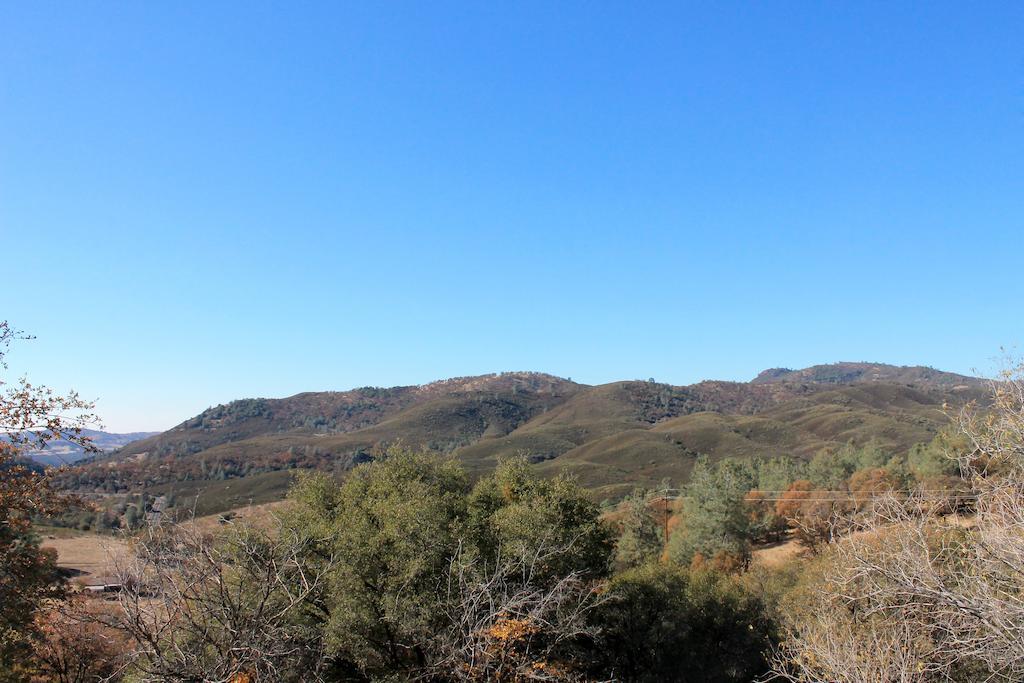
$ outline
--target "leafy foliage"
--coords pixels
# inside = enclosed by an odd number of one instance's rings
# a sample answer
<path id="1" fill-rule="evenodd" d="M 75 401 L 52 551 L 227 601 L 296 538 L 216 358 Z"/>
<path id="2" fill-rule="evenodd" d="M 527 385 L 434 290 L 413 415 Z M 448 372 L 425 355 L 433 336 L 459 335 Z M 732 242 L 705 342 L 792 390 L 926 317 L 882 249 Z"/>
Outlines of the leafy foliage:
<path id="1" fill-rule="evenodd" d="M 609 584 L 607 600 L 593 616 L 602 628 L 601 649 L 604 670 L 623 680 L 643 682 L 678 680 L 709 683 L 752 680 L 767 669 L 765 654 L 773 641 L 775 628 L 760 601 L 737 581 L 713 572 L 691 570 L 676 566 L 651 564 L 619 574 Z"/>
<path id="2" fill-rule="evenodd" d="M 825 449 L 814 456 L 807 468 L 808 478 L 815 484 L 826 490 L 839 490 L 854 472 L 865 469 L 884 467 L 891 457 L 874 442 L 863 447 L 857 447 L 851 444 L 847 444 L 837 449 Z"/>
<path id="3" fill-rule="evenodd" d="M 657 559 L 660 554 L 664 541 L 661 531 L 653 516 L 651 507 L 652 495 L 644 490 L 636 490 L 621 503 L 620 508 L 622 515 L 619 521 L 621 530 L 616 542 L 615 559 L 617 568 L 626 569 L 641 566 Z"/>
<path id="4" fill-rule="evenodd" d="M 607 575 L 612 547 L 612 537 L 609 529 L 600 521 L 598 508 L 573 479 L 562 476 L 549 480 L 537 477 L 522 458 L 503 462 L 493 474 L 477 483 L 469 498 L 469 521 L 474 542 L 485 559 L 493 562 L 500 555 L 523 557 L 533 554 L 539 543 L 565 547 L 568 551 L 549 565 L 545 572 L 551 575 L 564 574 L 569 567 L 580 570 L 593 578 Z"/>
<path id="5" fill-rule="evenodd" d="M 447 567 L 466 516 L 465 476 L 452 461 L 439 461 L 423 454 L 393 451 L 380 461 L 357 468 L 339 489 L 324 476 L 314 475 L 300 483 L 292 498 L 302 506 L 290 523 L 297 533 L 311 534 L 314 539 L 325 539 L 320 555 L 336 557 L 336 569 L 330 573 L 329 589 L 324 597 L 330 617 L 326 626 L 328 645 L 337 656 L 350 661 L 367 673 L 426 665 L 425 645 L 438 627 L 437 581 Z"/>
<path id="6" fill-rule="evenodd" d="M 464 473 L 455 462 L 422 453 L 393 449 L 377 460 L 357 467 L 340 487 L 320 474 L 306 477 L 291 495 L 298 509 L 286 520 L 289 528 L 317 539 L 319 555 L 335 561 L 323 599 L 327 610 L 326 641 L 334 656 L 370 676 L 427 670 L 438 666 L 438 634 L 451 633 L 453 608 L 450 601 L 467 599 L 463 591 L 455 599 L 449 589 L 457 566 L 460 586 L 479 585 L 482 576 L 502 576 L 506 586 L 511 568 L 530 569 L 514 596 L 534 590 L 553 591 L 570 577 L 580 585 L 608 573 L 610 534 L 599 518 L 597 507 L 569 479 L 541 480 L 532 475 L 523 461 L 508 462 L 470 490 Z M 486 628 L 500 628 L 496 615 Z"/>
<path id="7" fill-rule="evenodd" d="M 744 501 L 754 482 L 749 469 L 734 461 L 723 461 L 714 466 L 703 458 L 698 460 L 686 492 L 682 526 L 671 536 L 667 550 L 669 558 L 676 563 L 688 565 L 697 557 L 745 564 L 749 561 L 751 536 L 750 519 Z"/>

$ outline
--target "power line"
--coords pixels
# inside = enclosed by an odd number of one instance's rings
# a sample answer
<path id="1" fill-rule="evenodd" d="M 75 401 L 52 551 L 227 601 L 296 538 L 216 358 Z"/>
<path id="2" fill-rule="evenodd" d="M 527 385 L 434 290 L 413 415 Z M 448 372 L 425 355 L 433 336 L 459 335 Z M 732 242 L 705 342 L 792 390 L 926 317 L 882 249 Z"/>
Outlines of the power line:
<path id="1" fill-rule="evenodd" d="M 976 500 L 980 495 L 973 493 L 956 493 L 940 490 L 889 490 L 870 493 L 866 492 L 862 493 L 843 491 L 811 490 L 813 491 L 769 491 L 765 493 L 779 494 L 794 493 L 831 494 L 826 496 L 816 495 L 812 497 L 774 495 L 754 498 L 748 501 L 752 503 L 761 502 L 794 501 L 833 502 L 846 502 L 851 501 L 858 502 L 868 499 L 876 499 L 891 495 L 902 495 L 908 498 L 914 497 L 923 501 L 950 500 Z M 658 498 L 665 500 L 692 500 L 694 496 L 680 495 L 663 495 Z"/>

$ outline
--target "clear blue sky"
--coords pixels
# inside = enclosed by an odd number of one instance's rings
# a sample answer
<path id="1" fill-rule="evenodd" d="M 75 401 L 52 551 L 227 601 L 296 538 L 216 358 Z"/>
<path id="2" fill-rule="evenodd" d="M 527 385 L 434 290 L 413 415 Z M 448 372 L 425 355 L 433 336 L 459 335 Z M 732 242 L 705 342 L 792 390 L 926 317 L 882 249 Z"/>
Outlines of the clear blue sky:
<path id="1" fill-rule="evenodd" d="M 648 377 L 679 384 L 707 378 L 748 379 L 763 368 L 859 359 L 960 370 L 988 369 L 1000 346 L 1016 346 L 1024 335 L 1024 3 L 343 3 L 8 2 L 0 6 L 0 316 L 39 336 L 13 353 L 11 371 L 97 398 L 108 429 L 164 429 L 213 404 L 244 396 L 282 396 L 301 391 L 418 383 L 455 375 L 533 368 L 592 383 Z"/>

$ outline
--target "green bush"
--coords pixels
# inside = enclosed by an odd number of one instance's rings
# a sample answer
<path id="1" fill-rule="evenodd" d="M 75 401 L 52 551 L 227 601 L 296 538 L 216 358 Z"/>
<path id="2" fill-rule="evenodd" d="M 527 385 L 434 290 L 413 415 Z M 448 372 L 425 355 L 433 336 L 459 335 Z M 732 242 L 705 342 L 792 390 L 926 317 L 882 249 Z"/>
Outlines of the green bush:
<path id="1" fill-rule="evenodd" d="M 775 637 L 776 629 L 763 603 L 732 577 L 709 571 L 694 571 L 678 566 L 652 564 L 616 575 L 610 582 L 606 602 L 595 611 L 593 618 L 601 630 L 600 651 L 601 674 L 620 680 L 641 682 L 684 681 L 688 683 L 750 681 L 768 670 L 766 655 Z"/>

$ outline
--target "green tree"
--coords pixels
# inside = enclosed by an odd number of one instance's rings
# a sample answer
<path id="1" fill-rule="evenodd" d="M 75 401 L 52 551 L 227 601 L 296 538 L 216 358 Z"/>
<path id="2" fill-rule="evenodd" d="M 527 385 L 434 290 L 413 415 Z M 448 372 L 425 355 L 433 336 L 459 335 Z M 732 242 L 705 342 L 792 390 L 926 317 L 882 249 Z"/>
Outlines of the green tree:
<path id="1" fill-rule="evenodd" d="M 710 683 L 753 680 L 768 669 L 766 654 L 774 639 L 776 629 L 764 604 L 733 579 L 715 572 L 695 571 L 672 565 L 648 565 L 619 574 L 612 579 L 607 590 L 608 600 L 594 612 L 594 620 L 602 633 L 599 658 L 602 676 L 643 683 L 658 681 L 685 681 L 689 683 Z"/>
<path id="2" fill-rule="evenodd" d="M 650 492 L 637 489 L 624 499 L 620 506 L 621 517 L 620 521 L 621 529 L 615 548 L 615 562 L 617 567 L 625 569 L 639 566 L 656 559 L 661 551 L 663 543 L 662 533 L 652 514 L 650 506 L 651 500 Z"/>
<path id="3" fill-rule="evenodd" d="M 679 564 L 690 564 L 697 554 L 706 559 L 728 558 L 743 565 L 749 560 L 751 535 L 750 522 L 745 499 L 753 484 L 750 469 L 734 461 L 726 460 L 712 466 L 704 456 L 695 465 L 686 492 L 682 525 L 672 534 L 667 547 L 669 559 Z"/>
<path id="4" fill-rule="evenodd" d="M 461 540 L 466 516 L 466 477 L 455 461 L 438 459 L 427 454 L 392 449 L 381 459 L 355 468 L 340 488 L 323 475 L 312 475 L 301 481 L 291 496 L 300 506 L 287 523 L 291 528 L 319 540 L 323 557 L 333 557 L 335 563 L 325 596 L 327 644 L 337 657 L 354 662 L 359 669 L 370 675 L 410 670 L 427 665 L 427 643 L 440 624 L 438 583 Z"/>
<path id="5" fill-rule="evenodd" d="M 927 444 L 917 444 L 912 447 L 908 455 L 909 466 L 915 477 L 921 480 L 939 477 L 956 477 L 960 475 L 960 465 L 958 457 L 967 451 L 967 446 L 962 436 L 942 432 Z"/>
<path id="6" fill-rule="evenodd" d="M 796 458 L 787 456 L 780 456 L 767 459 L 760 459 L 753 461 L 754 473 L 757 489 L 765 492 L 780 493 L 788 489 L 790 483 L 805 478 L 807 466 L 805 462 Z"/>
<path id="7" fill-rule="evenodd" d="M 423 676 L 437 678 L 439 670 L 463 657 L 455 643 L 494 643 L 504 628 L 525 629 L 550 645 L 563 640 L 539 636 L 572 628 L 559 619 L 578 620 L 581 613 L 574 596 L 589 600 L 592 582 L 608 575 L 612 536 L 583 489 L 570 478 L 539 479 L 522 460 L 506 462 L 469 491 L 465 474 L 455 461 L 391 448 L 383 457 L 354 468 L 340 487 L 325 475 L 310 475 L 301 480 L 290 496 L 296 505 L 283 521 L 287 531 L 306 538 L 315 555 L 331 565 L 326 591 L 310 600 L 321 608 L 326 645 L 337 662 L 349 662 L 360 675 L 375 679 Z M 535 643 L 533 636 L 514 645 L 524 667 L 541 651 L 517 651 L 522 642 Z M 577 604 L 574 617 L 557 605 Z M 526 610 L 514 618 L 503 611 Z"/>
<path id="8" fill-rule="evenodd" d="M 535 553 L 539 546 L 556 546 L 568 549 L 551 562 L 546 572 L 548 578 L 561 576 L 570 571 L 582 571 L 592 577 L 605 576 L 609 570 L 613 543 L 611 531 L 601 520 L 598 507 L 574 479 L 561 475 L 551 479 L 540 479 L 532 473 L 525 459 L 517 458 L 501 462 L 493 474 L 478 481 L 469 498 L 469 513 L 470 539 L 486 561 L 493 562 L 499 554 L 525 557 Z"/>
<path id="9" fill-rule="evenodd" d="M 842 490 L 851 475 L 860 470 L 885 467 L 891 461 L 891 455 L 882 449 L 877 443 L 871 442 L 861 448 L 849 443 L 837 449 L 828 448 L 821 451 L 814 456 L 808 465 L 807 474 L 810 481 L 825 490 Z"/>

